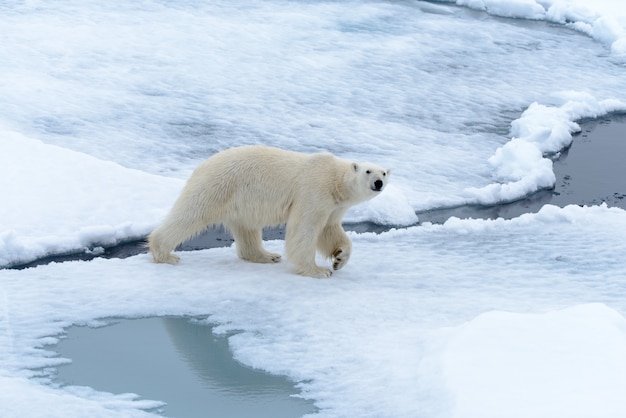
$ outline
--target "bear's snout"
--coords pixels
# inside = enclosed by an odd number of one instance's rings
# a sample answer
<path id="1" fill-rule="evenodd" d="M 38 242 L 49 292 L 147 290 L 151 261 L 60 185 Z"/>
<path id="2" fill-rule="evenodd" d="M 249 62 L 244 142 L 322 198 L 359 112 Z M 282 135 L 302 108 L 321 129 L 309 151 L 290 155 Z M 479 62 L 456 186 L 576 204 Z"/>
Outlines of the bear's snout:
<path id="1" fill-rule="evenodd" d="M 381 191 L 383 187 L 384 184 L 382 180 L 379 179 L 374 182 L 374 186 L 372 189 L 375 191 Z"/>

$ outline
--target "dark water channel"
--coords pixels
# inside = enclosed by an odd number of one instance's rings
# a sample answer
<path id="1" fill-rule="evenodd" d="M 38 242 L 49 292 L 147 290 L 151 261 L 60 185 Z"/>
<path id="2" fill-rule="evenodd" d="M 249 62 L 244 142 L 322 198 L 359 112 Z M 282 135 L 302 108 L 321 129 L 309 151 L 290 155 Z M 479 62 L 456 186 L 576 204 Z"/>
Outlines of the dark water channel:
<path id="1" fill-rule="evenodd" d="M 603 202 L 610 206 L 626 209 L 626 114 L 616 114 L 598 119 L 580 121 L 581 132 L 575 135 L 572 145 L 553 157 L 553 168 L 556 178 L 555 189 L 540 191 L 524 199 L 510 203 L 491 206 L 466 206 L 441 209 L 418 213 L 421 222 L 444 223 L 449 217 L 493 219 L 500 218 L 510 219 L 526 213 L 537 213 L 546 203 L 562 207 L 572 204 L 581 205 L 597 205 Z"/>
<path id="2" fill-rule="evenodd" d="M 61 356 L 72 359 L 72 363 L 59 367 L 55 379 L 59 384 L 86 385 L 99 390 L 116 393 L 136 392 L 144 399 L 162 400 L 168 403 L 160 412 L 169 416 L 186 417 L 296 417 L 316 410 L 312 403 L 292 396 L 298 392 L 293 383 L 282 377 L 271 375 L 245 367 L 233 359 L 226 338 L 213 335 L 211 326 L 195 323 L 190 318 L 147 318 L 131 320 L 115 320 L 113 325 L 101 328 L 72 327 L 67 330 L 67 337 L 54 348 Z M 467 206 L 418 213 L 421 222 L 442 223 L 451 216 L 462 218 L 513 218 L 525 213 L 536 212 L 545 204 L 564 206 L 569 204 L 594 205 L 602 203 L 626 209 L 626 115 L 612 115 L 606 118 L 582 122 L 582 133 L 575 135 L 573 144 L 554 159 L 554 169 L 557 179 L 555 189 L 542 191 L 517 202 L 489 207 Z M 222 228 L 215 228 L 181 246 L 182 251 L 230 245 L 233 240 Z M 145 252 L 143 243 L 135 242 L 108 249 L 100 256 L 121 258 Z M 358 232 L 381 232 L 389 228 L 365 223 L 345 227 Z M 49 262 L 90 258 L 74 255 L 64 257 L 53 257 L 19 267 L 24 268 Z M 276 229 L 265 232 L 265 239 L 283 238 L 284 230 Z"/>

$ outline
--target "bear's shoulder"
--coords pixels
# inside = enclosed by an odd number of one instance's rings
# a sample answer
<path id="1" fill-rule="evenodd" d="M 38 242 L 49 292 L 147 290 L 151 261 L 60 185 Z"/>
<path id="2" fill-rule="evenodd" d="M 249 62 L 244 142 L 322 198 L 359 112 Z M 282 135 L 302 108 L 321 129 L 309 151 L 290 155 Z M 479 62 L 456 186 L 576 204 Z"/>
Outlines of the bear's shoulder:
<path id="1" fill-rule="evenodd" d="M 328 152 L 320 152 L 322 153 L 311 154 L 308 161 L 315 165 L 320 167 L 331 168 L 338 168 L 343 169 L 351 164 L 350 163 Z"/>

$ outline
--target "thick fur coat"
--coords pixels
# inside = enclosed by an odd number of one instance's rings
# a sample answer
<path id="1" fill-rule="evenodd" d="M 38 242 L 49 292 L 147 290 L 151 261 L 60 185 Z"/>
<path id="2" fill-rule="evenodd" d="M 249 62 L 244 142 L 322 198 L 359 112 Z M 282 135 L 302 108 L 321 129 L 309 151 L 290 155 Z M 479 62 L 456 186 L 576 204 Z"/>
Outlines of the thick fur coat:
<path id="1" fill-rule="evenodd" d="M 346 265 L 351 253 L 351 242 L 341 225 L 344 214 L 352 206 L 376 196 L 383 190 L 389 178 L 390 170 L 368 163 L 354 163 L 336 157 L 328 153 L 306 154 L 263 146 L 243 146 L 219 152 L 202 163 L 193 173 L 166 219 L 149 236 L 149 247 L 155 262 L 176 264 L 180 258 L 171 253 L 179 244 L 203 231 L 209 226 L 221 223 L 233 234 L 239 258 L 253 262 L 272 263 L 281 261 L 281 255 L 266 251 L 262 244 L 262 231 L 264 227 L 286 224 L 285 248 L 288 260 L 293 263 L 298 274 L 321 278 L 330 277 L 332 269 L 317 266 L 315 259 L 316 251 L 333 260 L 332 267 L 336 271 Z"/>

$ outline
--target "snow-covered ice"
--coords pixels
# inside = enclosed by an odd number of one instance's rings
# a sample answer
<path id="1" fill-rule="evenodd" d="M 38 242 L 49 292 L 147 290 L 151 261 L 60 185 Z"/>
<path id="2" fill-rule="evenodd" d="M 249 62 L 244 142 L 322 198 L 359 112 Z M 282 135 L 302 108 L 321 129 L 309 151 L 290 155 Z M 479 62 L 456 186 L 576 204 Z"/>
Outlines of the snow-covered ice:
<path id="1" fill-rule="evenodd" d="M 570 144 L 579 120 L 626 111 L 626 9 L 619 0 L 459 0 L 455 2 L 286 2 L 274 0 L 241 2 L 33 1 L 0 4 L 0 267 L 52 254 L 87 250 L 143 237 L 166 213 L 194 166 L 214 152 L 235 145 L 263 143 L 304 152 L 329 151 L 345 158 L 375 162 L 393 169 L 392 183 L 382 196 L 348 212 L 347 220 L 401 226 L 416 223 L 415 211 L 469 204 L 493 204 L 514 200 L 555 184 L 550 156 Z M 239 261 L 232 247 L 185 253 L 179 267 L 153 265 L 146 254 L 128 259 L 54 264 L 21 271 L 0 270 L 0 408 L 5 416 L 143 416 L 161 400 L 147 401 L 130 394 L 110 394 L 79 387 L 58 388 L 29 370 L 63 362 L 46 349 L 71 324 L 91 324 L 107 316 L 204 315 L 223 332 L 238 330 L 229 340 L 236 358 L 248 365 L 289 376 L 320 409 L 319 416 L 467 417 L 620 416 L 624 411 L 626 339 L 626 211 L 604 206 L 559 208 L 547 205 L 539 213 L 510 220 L 450 220 L 443 225 L 422 225 L 376 234 L 353 234 L 354 255 L 348 266 L 326 282 L 291 275 L 289 263 L 262 267 Z M 267 245 L 281 252 L 283 242 L 273 241 Z"/>
<path id="2" fill-rule="evenodd" d="M 33 2 L 8 4 L 2 7 L 0 113 L 3 159 L 0 178 L 21 189 L 0 218 L 0 264 L 29 260 L 46 252 L 59 252 L 137 235 L 153 226 L 170 206 L 173 192 L 201 160 L 226 147 L 251 143 L 263 143 L 306 152 L 327 150 L 346 158 L 375 162 L 394 169 L 392 204 L 370 202 L 348 214 L 347 221 L 375 220 L 386 224 L 407 225 L 416 222 L 410 211 L 514 200 L 554 183 L 550 161 L 541 156 L 566 146 L 576 128 L 574 120 L 626 109 L 626 82 L 623 65 L 605 44 L 569 27 L 601 15 L 620 23 L 626 12 L 615 2 L 541 2 L 553 11 L 541 19 L 563 23 L 556 28 L 533 20 L 499 20 L 445 3 L 295 2 L 252 2 L 240 7 L 230 2 L 213 2 L 199 6 L 192 2 L 147 2 L 139 5 L 122 2 Z M 101 187 L 83 199 L 57 197 L 68 206 L 81 199 L 81 206 L 60 217 L 29 212 L 30 203 L 56 190 L 22 176 L 28 187 L 20 187 L 14 173 L 40 171 L 41 160 L 24 158 L 19 148 L 23 137 L 87 154 L 128 168 L 175 179 L 161 190 L 151 185 L 160 179 L 134 179 L 136 172 L 127 172 L 128 192 Z M 67 187 L 89 188 L 92 180 L 86 172 L 77 176 L 70 165 L 59 164 L 55 171 Z M 535 1 L 499 0 L 499 9 L 516 10 Z M 94 216 L 110 205 L 123 206 L 116 215 Z M 91 240 L 81 239 L 79 229 L 99 228 Z M 123 196 L 154 192 L 153 199 L 119 199 Z M 142 218 L 119 216 L 134 209 Z M 63 236 L 54 244 L 45 241 L 45 236 Z M 550 18 L 558 10 L 562 19 Z"/>
<path id="3" fill-rule="evenodd" d="M 542 314 L 524 314 L 492 311 L 480 315 L 468 324 L 460 327 L 449 341 L 443 354 L 444 374 L 456 398 L 456 417 L 527 417 L 550 416 L 585 417 L 619 417 L 623 412 L 624 404 L 622 391 L 626 384 L 626 361 L 623 355 L 626 349 L 626 322 L 620 313 L 601 304 L 587 304 Z"/>
<path id="4" fill-rule="evenodd" d="M 0 188 L 4 197 L 0 210 L 0 266 L 22 261 L 27 261 L 50 254 L 70 252 L 99 245 L 114 245 L 122 241 L 144 237 L 154 226 L 154 220 L 165 215 L 165 204 L 172 204 L 182 187 L 182 181 L 125 168 L 116 163 L 100 160 L 94 157 L 39 141 L 13 132 L 2 132 L 0 144 L 0 167 L 3 172 L 0 178 Z"/>
<path id="5" fill-rule="evenodd" d="M 450 2 L 476 9 L 498 16 L 529 19 L 544 20 L 566 25 L 587 34 L 610 48 L 611 54 L 617 59 L 623 62 L 626 58 L 626 9 L 620 0 L 528 0 L 438 0 L 445 2 Z"/>
<path id="6" fill-rule="evenodd" d="M 315 280 L 291 274 L 288 264 L 258 265 L 239 261 L 233 247 L 184 253 L 180 266 L 152 264 L 147 254 L 125 259 L 59 263 L 21 271 L 1 270 L 3 311 L 0 336 L 3 365 L 1 374 L 6 386 L 24 388 L 17 391 L 0 391 L 0 403 L 36 416 L 54 411 L 86 411 L 99 405 L 98 413 L 122 416 L 135 414 L 127 394 L 119 403 L 99 393 L 77 392 L 77 388 L 52 390 L 35 381 L 25 381 L 29 368 L 53 365 L 61 360 L 44 348 L 69 324 L 88 324 L 99 318 L 115 316 L 206 315 L 219 332 L 239 331 L 229 339 L 236 358 L 247 365 L 288 376 L 298 383 L 304 397 L 315 400 L 322 416 L 406 417 L 487 416 L 582 416 L 594 410 L 604 417 L 618 417 L 626 407 L 626 398 L 620 395 L 626 390 L 624 354 L 626 339 L 626 237 L 626 211 L 608 207 L 546 206 L 538 213 L 511 220 L 451 220 L 443 225 L 428 225 L 384 233 L 352 235 L 355 250 L 351 264 L 328 280 Z M 33 397 L 44 397 L 46 410 L 33 409 Z M 283 241 L 270 241 L 269 249 L 281 251 Z"/>

